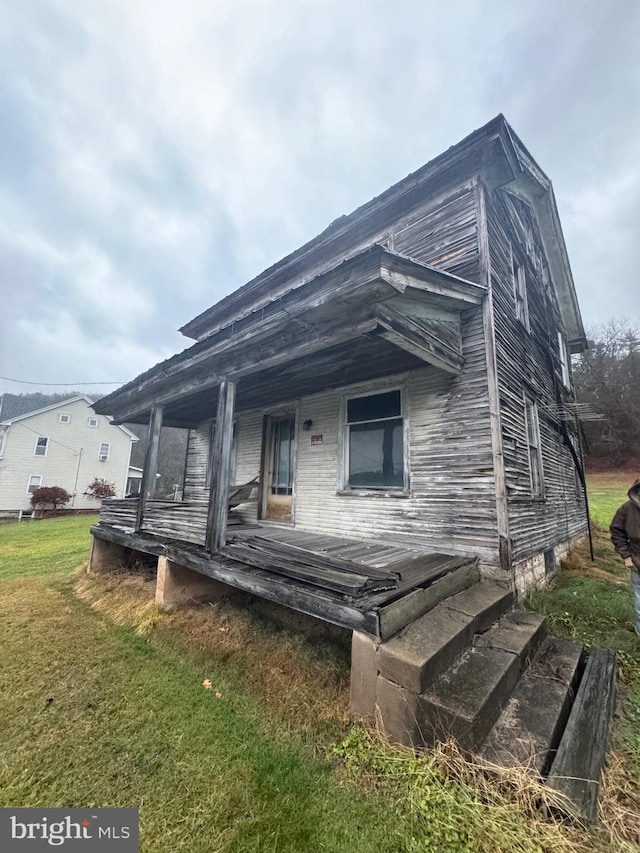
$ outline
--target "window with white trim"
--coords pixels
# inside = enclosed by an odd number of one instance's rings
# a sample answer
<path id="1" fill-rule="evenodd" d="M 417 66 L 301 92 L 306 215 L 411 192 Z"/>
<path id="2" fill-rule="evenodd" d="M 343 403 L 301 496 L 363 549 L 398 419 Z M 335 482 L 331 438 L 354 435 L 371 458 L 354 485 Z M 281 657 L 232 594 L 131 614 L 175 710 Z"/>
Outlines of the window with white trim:
<path id="1" fill-rule="evenodd" d="M 60 413 L 59 416 L 59 422 L 65 424 L 69 424 L 71 420 L 71 415 L 67 413 Z"/>
<path id="2" fill-rule="evenodd" d="M 531 497 L 544 497 L 544 485 L 542 459 L 541 441 L 537 408 L 536 403 L 528 398 L 525 398 L 525 420 L 530 473 Z"/>
<path id="3" fill-rule="evenodd" d="M 38 436 L 36 442 L 34 452 L 34 456 L 46 456 L 47 454 L 49 440 L 48 437 Z"/>
<path id="4" fill-rule="evenodd" d="M 39 488 L 42 486 L 42 475 L 30 475 L 28 483 L 27 494 L 31 495 Z"/>
<path id="5" fill-rule="evenodd" d="M 87 426 L 91 428 L 97 428 L 98 426 L 98 420 L 97 418 L 89 417 L 87 421 Z"/>
<path id="6" fill-rule="evenodd" d="M 99 453 L 98 457 L 99 461 L 108 461 L 110 453 L 110 443 L 104 442 L 100 443 Z"/>
<path id="7" fill-rule="evenodd" d="M 562 381 L 564 386 L 569 389 L 571 388 L 571 383 L 570 360 L 567 345 L 564 337 L 562 333 L 558 331 L 558 347 Z"/>
<path id="8" fill-rule="evenodd" d="M 397 389 L 379 393 L 347 398 L 346 403 L 346 487 L 352 489 L 403 489 L 405 484 L 404 457 L 404 428 L 401 389 Z"/>

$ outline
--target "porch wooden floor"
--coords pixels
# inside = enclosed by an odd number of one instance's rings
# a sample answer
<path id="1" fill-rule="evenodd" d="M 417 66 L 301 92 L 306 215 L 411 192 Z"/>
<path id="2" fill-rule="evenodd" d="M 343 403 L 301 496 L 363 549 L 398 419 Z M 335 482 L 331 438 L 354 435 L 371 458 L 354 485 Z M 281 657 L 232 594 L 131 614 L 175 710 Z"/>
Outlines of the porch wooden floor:
<path id="1" fill-rule="evenodd" d="M 361 631 L 379 640 L 386 639 L 439 601 L 439 590 L 448 594 L 471 583 L 478 576 L 477 559 L 430 552 L 416 548 L 397 546 L 389 542 L 332 536 L 286 527 L 260 525 L 230 527 L 223 553 L 211 556 L 200 545 L 144 532 L 138 533 L 102 521 L 92 529 L 93 535 L 143 553 L 166 556 L 171 560 L 242 590 L 282 604 L 345 628 Z"/>

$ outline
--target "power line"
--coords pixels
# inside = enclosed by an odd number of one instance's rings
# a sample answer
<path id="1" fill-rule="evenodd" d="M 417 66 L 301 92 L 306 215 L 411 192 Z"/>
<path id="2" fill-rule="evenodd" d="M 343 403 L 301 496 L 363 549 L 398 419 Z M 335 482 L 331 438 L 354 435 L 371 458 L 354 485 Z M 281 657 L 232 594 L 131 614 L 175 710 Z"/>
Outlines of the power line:
<path id="1" fill-rule="evenodd" d="M 21 384 L 44 386 L 61 386 L 76 387 L 80 385 L 89 385 L 93 386 L 100 385 L 120 385 L 125 384 L 123 381 L 115 382 L 98 381 L 94 382 L 88 382 L 86 381 L 82 382 L 66 383 L 62 382 L 58 383 L 46 382 L 39 382 L 24 380 L 20 380 L 4 376 L 0 376 L 0 379 Z"/>

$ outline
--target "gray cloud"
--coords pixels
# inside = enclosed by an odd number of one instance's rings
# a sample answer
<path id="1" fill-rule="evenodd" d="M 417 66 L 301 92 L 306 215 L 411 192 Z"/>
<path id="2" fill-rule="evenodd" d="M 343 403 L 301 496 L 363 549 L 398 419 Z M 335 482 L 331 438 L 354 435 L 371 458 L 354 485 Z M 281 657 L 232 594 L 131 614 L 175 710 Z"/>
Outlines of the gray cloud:
<path id="1" fill-rule="evenodd" d="M 640 214 L 638 79 L 635 44 L 640 8 L 635 2 L 482 2 L 420 3 L 415 0 L 240 0 L 236 3 L 156 0 L 113 0 L 109 3 L 30 0 L 6 8 L 0 23 L 0 257 L 0 374 L 45 382 L 127 380 L 189 343 L 175 329 L 346 213 L 430 159 L 499 112 L 503 111 L 554 183 L 585 322 L 640 314 L 633 255 Z M 0 382 L 0 390 L 21 391 L 29 387 Z"/>

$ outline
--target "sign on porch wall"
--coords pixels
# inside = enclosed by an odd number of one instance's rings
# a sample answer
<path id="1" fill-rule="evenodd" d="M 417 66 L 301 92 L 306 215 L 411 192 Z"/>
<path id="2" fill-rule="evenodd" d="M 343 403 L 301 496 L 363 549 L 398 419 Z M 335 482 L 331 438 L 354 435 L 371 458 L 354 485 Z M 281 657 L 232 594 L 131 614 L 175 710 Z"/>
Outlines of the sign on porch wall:
<path id="1" fill-rule="evenodd" d="M 322 433 L 317 435 L 312 435 L 311 438 L 311 445 L 321 445 L 323 441 L 323 437 Z"/>

